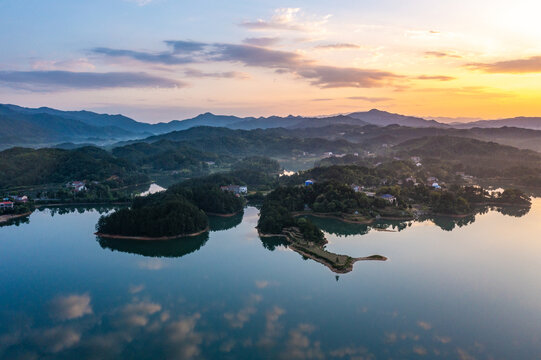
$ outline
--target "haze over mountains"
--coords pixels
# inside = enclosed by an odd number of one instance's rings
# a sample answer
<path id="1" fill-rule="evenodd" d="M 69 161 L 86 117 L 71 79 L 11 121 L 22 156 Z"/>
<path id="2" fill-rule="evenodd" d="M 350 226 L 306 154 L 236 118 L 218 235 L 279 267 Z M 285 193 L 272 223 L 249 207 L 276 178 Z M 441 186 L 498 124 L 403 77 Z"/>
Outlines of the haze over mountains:
<path id="1" fill-rule="evenodd" d="M 373 125 L 383 127 L 391 125 L 419 128 L 460 129 L 513 127 L 526 129 L 541 130 L 541 117 L 521 117 L 506 119 L 473 121 L 475 122 L 446 124 L 433 120 L 428 120 L 418 117 L 400 115 L 374 109 L 366 112 L 356 112 L 348 114 L 325 117 L 307 117 L 299 116 L 241 117 L 226 115 L 216 115 L 208 112 L 186 120 L 174 120 L 170 122 L 153 124 L 139 122 L 122 115 L 100 114 L 88 111 L 63 111 L 45 107 L 37 108 L 27 108 L 14 105 L 0 105 L 0 149 L 16 146 L 41 147 L 67 142 L 76 143 L 92 143 L 102 145 L 119 141 L 139 139 L 200 126 L 222 127 L 245 130 L 274 128 L 299 129 L 319 128 L 336 125 L 364 126 Z"/>

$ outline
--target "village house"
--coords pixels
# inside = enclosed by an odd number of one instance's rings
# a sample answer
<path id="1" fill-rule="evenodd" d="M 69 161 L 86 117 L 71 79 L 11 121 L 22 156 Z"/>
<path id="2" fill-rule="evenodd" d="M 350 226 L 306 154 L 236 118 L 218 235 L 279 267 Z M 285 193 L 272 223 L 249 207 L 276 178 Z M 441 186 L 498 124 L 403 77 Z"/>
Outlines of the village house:
<path id="1" fill-rule="evenodd" d="M 417 185 L 418 184 L 416 178 L 413 177 L 409 177 L 405 179 L 406 184 L 407 183 L 410 182 L 414 184 L 415 185 Z"/>
<path id="2" fill-rule="evenodd" d="M 227 191 L 232 192 L 236 195 L 247 194 L 248 191 L 247 186 L 242 186 L 231 184 L 226 186 L 222 186 L 219 188 L 223 191 Z"/>
<path id="3" fill-rule="evenodd" d="M 25 195 L 21 196 L 13 196 L 12 199 L 16 202 L 20 202 L 24 203 L 28 202 L 28 197 Z"/>
<path id="4" fill-rule="evenodd" d="M 14 203 L 10 201 L 3 201 L 1 202 L 0 203 L 0 209 L 13 209 L 14 205 Z"/>
<path id="5" fill-rule="evenodd" d="M 74 181 L 72 182 L 67 184 L 67 187 L 72 188 L 74 192 L 77 192 L 86 191 L 87 189 L 86 185 L 84 181 Z"/>
<path id="6" fill-rule="evenodd" d="M 378 196 L 382 199 L 386 201 L 391 204 L 396 204 L 397 202 L 396 197 L 392 195 L 388 194 L 384 194 L 380 196 Z"/>
<path id="7" fill-rule="evenodd" d="M 362 191 L 364 187 L 362 186 L 357 185 L 353 184 L 352 183 L 351 188 L 357 193 Z"/>
<path id="8" fill-rule="evenodd" d="M 314 184 L 315 182 L 314 180 L 310 179 L 309 179 L 305 181 L 305 186 L 309 186 Z"/>

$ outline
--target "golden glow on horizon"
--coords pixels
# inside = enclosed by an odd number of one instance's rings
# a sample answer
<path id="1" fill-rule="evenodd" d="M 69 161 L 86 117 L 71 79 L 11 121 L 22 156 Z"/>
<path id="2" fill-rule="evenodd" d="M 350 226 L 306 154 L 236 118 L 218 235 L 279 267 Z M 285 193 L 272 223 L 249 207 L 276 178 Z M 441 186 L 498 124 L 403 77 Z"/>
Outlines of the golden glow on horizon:
<path id="1" fill-rule="evenodd" d="M 418 13 L 400 14 L 385 8 L 384 16 L 368 13 L 334 15 L 330 7 L 328 13 L 312 13 L 310 8 L 271 9 L 254 17 L 241 20 L 230 19 L 236 38 L 226 42 L 235 45 L 245 44 L 245 39 L 267 39 L 266 49 L 294 54 L 297 58 L 295 63 L 282 67 L 236 59 L 228 61 L 205 60 L 188 64 L 161 64 L 146 62 L 140 58 L 73 55 L 72 59 L 37 59 L 32 64 L 33 70 L 61 70 L 99 72 L 142 72 L 183 82 L 187 86 L 176 88 L 79 89 L 29 93 L 18 89 L 2 92 L 3 101 L 29 106 L 48 106 L 66 109 L 79 109 L 83 108 L 122 113 L 140 120 L 152 122 L 186 118 L 205 111 L 243 116 L 294 115 L 319 115 L 363 111 L 375 108 L 408 115 L 425 116 L 496 118 L 516 116 L 541 116 L 541 27 L 538 20 L 541 9 L 541 2 L 528 0 L 509 2 L 484 0 L 475 2 L 461 1 L 435 5 Z M 344 85 L 347 76 L 340 74 L 320 74 L 328 69 L 317 69 L 317 75 L 306 74 L 306 66 L 311 71 L 318 66 L 341 70 L 357 69 L 389 73 L 366 87 Z M 167 51 L 161 38 L 150 44 L 155 47 L 151 54 Z M 143 47 L 125 50 L 141 51 Z"/>

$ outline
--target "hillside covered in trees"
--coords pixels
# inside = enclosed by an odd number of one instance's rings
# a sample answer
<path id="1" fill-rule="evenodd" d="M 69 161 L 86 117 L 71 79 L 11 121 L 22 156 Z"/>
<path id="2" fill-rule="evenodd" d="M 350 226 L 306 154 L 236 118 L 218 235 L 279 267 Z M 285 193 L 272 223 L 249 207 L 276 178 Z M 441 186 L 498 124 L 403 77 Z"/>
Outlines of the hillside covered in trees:
<path id="1" fill-rule="evenodd" d="M 133 164 L 115 157 L 110 153 L 97 147 L 85 147 L 72 150 L 68 150 L 49 148 L 38 149 L 14 148 L 0 152 L 0 188 L 7 188 L 15 186 L 24 186 L 57 183 L 64 183 L 75 180 L 100 181 L 105 181 L 109 179 L 121 185 L 126 185 L 144 182 L 148 181 L 148 177 L 137 169 Z"/>
<path id="2" fill-rule="evenodd" d="M 208 218 L 206 213 L 223 214 L 230 214 L 239 212 L 243 210 L 244 200 L 231 192 L 221 190 L 217 185 L 207 184 L 192 185 L 187 183 L 174 186 L 164 192 L 152 194 L 145 197 L 138 197 L 133 200 L 130 208 L 124 208 L 106 216 L 102 216 L 95 227 L 100 236 L 116 236 L 162 238 L 171 238 L 184 236 L 205 231 L 208 227 Z"/>

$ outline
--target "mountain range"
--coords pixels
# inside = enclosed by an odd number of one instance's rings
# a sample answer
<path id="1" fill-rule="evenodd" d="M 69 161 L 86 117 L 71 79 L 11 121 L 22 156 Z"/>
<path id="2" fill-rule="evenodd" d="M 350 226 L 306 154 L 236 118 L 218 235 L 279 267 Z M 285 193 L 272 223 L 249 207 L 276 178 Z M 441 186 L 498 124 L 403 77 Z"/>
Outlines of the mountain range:
<path id="1" fill-rule="evenodd" d="M 294 129 L 318 128 L 333 125 L 342 125 L 365 126 L 369 125 L 386 126 L 395 124 L 406 127 L 451 129 L 516 127 L 530 129 L 541 129 L 541 118 L 533 117 L 522 117 L 494 120 L 483 120 L 466 123 L 445 124 L 437 121 L 391 113 L 374 109 L 366 112 L 355 112 L 347 114 L 325 117 L 281 116 L 259 117 L 240 117 L 228 115 L 216 115 L 208 112 L 189 119 L 152 124 L 141 122 L 119 114 L 113 115 L 84 111 L 63 111 L 46 107 L 34 108 L 27 108 L 14 105 L 0 105 L 0 148 L 7 148 L 15 146 L 37 147 L 54 145 L 62 143 L 89 143 L 104 145 L 120 141 L 134 140 L 200 126 L 221 127 L 244 130 L 277 128 Z M 71 144 L 63 144 L 65 148 Z"/>

